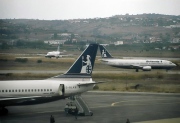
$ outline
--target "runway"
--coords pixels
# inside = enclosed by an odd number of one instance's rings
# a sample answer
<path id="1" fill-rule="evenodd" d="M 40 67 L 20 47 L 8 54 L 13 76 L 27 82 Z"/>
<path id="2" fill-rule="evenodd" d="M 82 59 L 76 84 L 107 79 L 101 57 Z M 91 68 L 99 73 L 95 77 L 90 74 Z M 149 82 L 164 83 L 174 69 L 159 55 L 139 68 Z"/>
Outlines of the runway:
<path id="1" fill-rule="evenodd" d="M 145 93 L 132 93 L 126 92 L 122 93 L 116 92 L 97 92 L 91 91 L 93 92 L 88 92 L 83 94 L 82 96 L 85 101 L 89 106 L 90 110 L 93 112 L 94 116 L 79 116 L 77 121 L 74 116 L 70 115 L 66 116 L 64 112 L 64 107 L 68 99 L 56 101 L 54 102 L 37 105 L 25 106 L 21 106 L 7 107 L 9 110 L 9 116 L 0 116 L 0 123 L 21 123 L 19 122 L 26 123 L 44 123 L 49 122 L 50 115 L 53 115 L 55 117 L 56 123 L 70 123 L 74 122 L 81 123 L 87 122 L 85 123 L 126 123 L 127 118 L 132 122 L 137 122 L 162 119 L 176 118 L 180 118 L 180 94 L 167 94 Z"/>
<path id="2" fill-rule="evenodd" d="M 42 74 L 46 73 L 55 74 L 65 73 L 67 71 L 65 70 L 47 70 L 49 71 L 45 70 L 0 70 L 0 74 L 16 73 L 29 73 Z M 121 70 L 123 69 L 114 71 L 116 70 L 110 71 L 102 71 L 104 70 L 98 71 L 93 71 L 93 73 L 113 73 L 115 74 L 120 73 L 118 74 L 123 73 L 137 73 L 133 70 Z M 150 72 L 160 72 L 166 74 L 180 74 L 180 71 L 178 70 L 171 70 L 167 71 L 163 70 L 153 70 Z M 139 71 L 142 73 L 143 73 L 143 71 Z"/>

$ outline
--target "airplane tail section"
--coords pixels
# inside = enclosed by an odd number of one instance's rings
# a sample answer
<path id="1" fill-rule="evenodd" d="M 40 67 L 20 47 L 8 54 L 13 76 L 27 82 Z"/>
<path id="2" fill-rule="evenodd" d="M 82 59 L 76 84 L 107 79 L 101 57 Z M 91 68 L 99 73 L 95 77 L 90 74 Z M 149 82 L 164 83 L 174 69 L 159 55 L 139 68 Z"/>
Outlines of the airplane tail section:
<path id="1" fill-rule="evenodd" d="M 57 51 L 60 51 L 60 46 L 58 45 Z"/>
<path id="2" fill-rule="evenodd" d="M 64 76 L 69 75 L 73 75 L 71 76 L 76 75 L 74 76 L 80 75 L 81 77 L 81 75 L 85 76 L 83 75 L 87 76 L 91 76 L 94 65 L 95 60 L 97 52 L 98 46 L 98 44 L 89 44 L 89 45 L 82 53 L 79 57 L 69 69 L 65 74 L 63 74 Z"/>
<path id="3" fill-rule="evenodd" d="M 99 45 L 101 56 L 103 58 L 114 58 L 112 56 L 103 45 Z"/>

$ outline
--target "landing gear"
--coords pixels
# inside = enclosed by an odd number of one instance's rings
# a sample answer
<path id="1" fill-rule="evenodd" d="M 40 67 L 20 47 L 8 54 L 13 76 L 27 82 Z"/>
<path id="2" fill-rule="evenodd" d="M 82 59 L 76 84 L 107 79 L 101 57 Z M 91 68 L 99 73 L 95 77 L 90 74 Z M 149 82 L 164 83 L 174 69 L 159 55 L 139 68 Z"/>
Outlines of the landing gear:
<path id="1" fill-rule="evenodd" d="M 139 72 L 138 68 L 137 70 L 136 68 L 136 72 Z"/>
<path id="2" fill-rule="evenodd" d="M 8 113 L 8 109 L 5 108 L 5 107 L 1 107 L 3 108 L 0 108 L 0 115 L 7 115 Z"/>
<path id="3" fill-rule="evenodd" d="M 93 116 L 93 112 L 90 111 L 90 116 Z"/>

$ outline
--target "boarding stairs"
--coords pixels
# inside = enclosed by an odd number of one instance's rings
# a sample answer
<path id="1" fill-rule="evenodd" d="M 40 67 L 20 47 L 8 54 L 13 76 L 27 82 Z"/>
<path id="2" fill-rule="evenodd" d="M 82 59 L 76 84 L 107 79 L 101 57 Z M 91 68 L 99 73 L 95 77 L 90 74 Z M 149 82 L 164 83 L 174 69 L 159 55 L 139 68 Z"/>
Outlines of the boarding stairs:
<path id="1" fill-rule="evenodd" d="M 74 101 L 78 109 L 78 112 L 81 116 L 81 114 L 85 116 L 92 116 L 93 114 L 89 109 L 89 107 L 88 106 L 80 95 L 76 95 L 75 97 L 74 95 Z"/>

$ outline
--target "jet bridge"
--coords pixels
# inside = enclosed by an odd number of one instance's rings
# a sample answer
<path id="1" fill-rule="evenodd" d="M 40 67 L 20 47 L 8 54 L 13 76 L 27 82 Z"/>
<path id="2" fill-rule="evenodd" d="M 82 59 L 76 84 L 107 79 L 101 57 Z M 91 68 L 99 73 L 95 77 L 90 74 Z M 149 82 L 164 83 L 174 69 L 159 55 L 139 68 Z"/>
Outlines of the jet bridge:
<path id="1" fill-rule="evenodd" d="M 74 103 L 76 106 L 78 110 L 78 115 L 88 116 L 92 116 L 93 114 L 90 110 L 88 106 L 80 95 L 77 95 L 72 97 L 69 99 L 73 101 L 70 103 Z M 69 108 L 69 110 L 73 110 L 71 109 Z"/>

